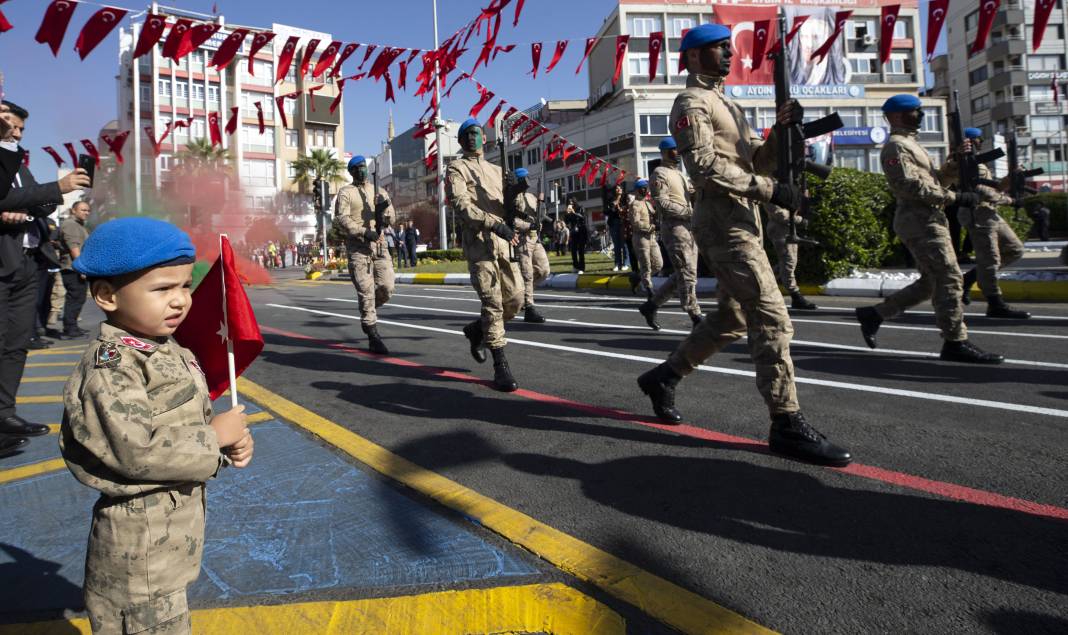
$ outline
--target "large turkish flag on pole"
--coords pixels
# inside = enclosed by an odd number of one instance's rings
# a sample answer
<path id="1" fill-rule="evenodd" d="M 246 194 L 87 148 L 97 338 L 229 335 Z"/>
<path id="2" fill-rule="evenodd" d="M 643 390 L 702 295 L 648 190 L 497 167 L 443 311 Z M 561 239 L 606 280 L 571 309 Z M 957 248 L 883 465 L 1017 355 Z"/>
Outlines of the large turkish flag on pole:
<path id="1" fill-rule="evenodd" d="M 724 82 L 730 85 L 751 85 L 772 84 L 774 66 L 770 64 L 764 65 L 755 63 L 755 54 L 767 50 L 767 42 L 774 41 L 777 37 L 776 9 L 772 7 L 740 7 L 716 6 L 716 13 L 718 20 L 731 27 L 731 43 L 733 54 L 730 72 Z M 757 42 L 756 29 L 758 21 L 763 28 L 766 21 L 770 26 L 768 32 L 762 35 L 762 40 L 765 44 L 761 51 L 754 51 Z"/>

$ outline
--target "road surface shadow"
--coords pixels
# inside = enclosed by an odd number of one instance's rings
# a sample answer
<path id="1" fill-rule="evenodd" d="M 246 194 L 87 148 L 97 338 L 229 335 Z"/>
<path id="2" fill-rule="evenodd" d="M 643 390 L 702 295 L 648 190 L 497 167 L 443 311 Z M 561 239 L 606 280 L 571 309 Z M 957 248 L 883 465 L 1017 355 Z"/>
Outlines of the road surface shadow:
<path id="1" fill-rule="evenodd" d="M 38 558 L 23 549 L 7 543 L 0 543 L 0 549 L 13 561 L 0 564 L 0 588 L 6 589 L 0 598 L 0 622 L 18 622 L 61 617 L 64 610 L 81 611 L 84 607 L 81 588 L 57 573 L 62 564 Z M 25 613 L 25 605 L 20 598 L 47 599 L 49 605 L 57 608 L 44 612 Z M 79 633 L 78 629 L 67 623 L 56 622 L 49 632 L 58 634 Z"/>
<path id="2" fill-rule="evenodd" d="M 1061 634 L 1068 633 L 1068 618 L 1040 614 L 1032 612 L 1010 608 L 1003 608 L 986 613 L 983 617 L 983 621 L 996 633 L 1000 635 L 1017 635 L 1023 633 L 1030 635 L 1048 634 Z"/>
<path id="3" fill-rule="evenodd" d="M 795 368 L 815 373 L 824 373 L 851 377 L 854 382 L 862 378 L 890 381 L 974 384 L 1005 384 L 1034 386 L 1044 384 L 1060 387 L 1068 383 L 1068 371 L 1022 368 L 1015 366 L 970 365 L 930 359 L 919 359 L 866 353 L 862 351 L 850 352 L 824 349 L 817 352 L 810 349 L 792 351 Z"/>

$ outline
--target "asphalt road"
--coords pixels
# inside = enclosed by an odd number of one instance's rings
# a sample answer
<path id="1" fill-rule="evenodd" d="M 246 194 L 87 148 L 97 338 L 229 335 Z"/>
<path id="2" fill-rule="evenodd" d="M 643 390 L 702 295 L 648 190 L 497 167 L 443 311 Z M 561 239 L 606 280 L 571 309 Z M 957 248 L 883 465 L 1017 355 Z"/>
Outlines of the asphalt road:
<path id="1" fill-rule="evenodd" d="M 661 312 L 662 332 L 647 329 L 632 297 L 557 291 L 536 294 L 539 307 L 550 321 L 542 326 L 510 322 L 508 360 L 521 387 L 533 393 L 507 394 L 427 370 L 444 369 L 490 379 L 493 366 L 473 362 L 459 328 L 478 314 L 478 299 L 469 287 L 401 285 L 379 315 L 381 332 L 395 357 L 414 363 L 408 366 L 365 358 L 327 347 L 327 342 L 365 348 L 354 291 L 349 284 L 291 281 L 250 290 L 267 346 L 247 377 L 422 466 L 768 626 L 783 632 L 968 632 L 1011 633 L 1068 632 L 1068 304 L 1021 305 L 1041 317 L 1021 323 L 986 319 L 974 304 L 966 320 L 975 343 L 1010 358 L 1002 367 L 973 367 L 931 359 L 941 345 L 929 305 L 883 325 L 878 352 L 865 348 L 851 309 L 873 300 L 817 298 L 824 310 L 794 315 L 795 341 L 792 347 L 803 411 L 817 428 L 853 452 L 857 465 L 847 472 L 799 464 L 766 454 L 767 411 L 756 389 L 744 339 L 727 349 L 681 383 L 676 398 L 686 424 L 676 429 L 658 426 L 634 378 L 666 357 L 688 331 L 689 321 L 674 301 Z"/>

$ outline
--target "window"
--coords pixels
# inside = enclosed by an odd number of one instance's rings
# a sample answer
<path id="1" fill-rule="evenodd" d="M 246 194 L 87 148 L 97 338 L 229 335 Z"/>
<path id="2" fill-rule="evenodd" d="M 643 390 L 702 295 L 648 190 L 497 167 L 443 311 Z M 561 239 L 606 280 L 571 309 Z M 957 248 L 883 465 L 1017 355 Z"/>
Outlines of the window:
<path id="1" fill-rule="evenodd" d="M 246 82 L 253 85 L 272 86 L 274 82 L 274 66 L 272 62 L 257 59 L 253 61 L 253 67 L 254 75 L 250 76 L 247 73 L 247 64 L 243 63 L 239 65 L 243 70 L 241 71 Z"/>
<path id="2" fill-rule="evenodd" d="M 640 135 L 668 135 L 668 115 L 658 115 L 648 114 L 646 115 L 640 115 Z"/>
<path id="3" fill-rule="evenodd" d="M 650 55 L 646 53 L 628 53 L 627 58 L 629 76 L 647 77 L 649 72 Z"/>
<path id="4" fill-rule="evenodd" d="M 655 32 L 662 31 L 662 25 L 660 16 L 651 14 L 633 14 L 628 17 L 628 32 L 633 37 L 648 37 L 650 33 Z"/>
<path id="5" fill-rule="evenodd" d="M 850 148 L 838 146 L 834 152 L 834 162 L 836 166 L 851 168 L 864 171 L 867 171 L 867 151 L 862 148 Z"/>
<path id="6" fill-rule="evenodd" d="M 756 128 L 756 108 L 752 107 L 746 107 L 742 108 L 744 116 L 747 122 L 751 128 Z"/>
<path id="7" fill-rule="evenodd" d="M 207 98 L 209 103 L 214 105 L 220 103 L 220 97 L 219 88 L 218 84 L 209 84 L 207 90 Z"/>
<path id="8" fill-rule="evenodd" d="M 978 20 L 979 14 L 978 10 L 970 13 L 965 17 L 965 27 L 966 31 L 970 31 L 976 29 L 978 24 Z"/>
<path id="9" fill-rule="evenodd" d="M 299 145 L 299 134 L 298 130 L 286 128 L 285 131 L 286 146 L 290 148 L 297 148 Z"/>
<path id="10" fill-rule="evenodd" d="M 202 119 L 194 119 L 191 128 L 191 137 L 195 139 L 204 138 L 207 136 L 206 125 L 206 120 Z"/>
<path id="11" fill-rule="evenodd" d="M 203 102 L 205 93 L 205 88 L 203 84 L 196 82 L 192 84 L 192 91 L 193 99 L 196 101 Z"/>
<path id="12" fill-rule="evenodd" d="M 170 170 L 173 166 L 173 158 L 171 155 L 161 154 L 159 157 L 159 167 L 161 172 L 165 172 Z"/>
<path id="13" fill-rule="evenodd" d="M 904 39 L 909 37 L 908 27 L 909 25 L 909 20 L 899 20 L 895 22 L 893 34 L 893 39 Z"/>
<path id="14" fill-rule="evenodd" d="M 301 101 L 299 97 L 296 99 L 282 99 L 283 109 L 288 119 L 292 121 L 297 112 L 299 102 Z"/>
<path id="15" fill-rule="evenodd" d="M 242 161 L 242 182 L 247 185 L 256 186 L 267 186 L 271 187 L 275 186 L 275 170 L 274 161 L 270 160 L 247 159 Z"/>
<path id="16" fill-rule="evenodd" d="M 1038 136 L 1044 136 L 1048 133 L 1060 132 L 1064 127 L 1064 123 L 1061 116 L 1031 116 L 1031 131 Z"/>
<path id="17" fill-rule="evenodd" d="M 681 77 L 684 79 L 688 72 L 685 68 L 679 69 L 680 59 L 680 54 L 677 52 L 669 52 L 667 56 L 667 61 L 669 65 L 670 71 L 673 76 L 673 79 Z"/>
<path id="18" fill-rule="evenodd" d="M 510 170 L 515 170 L 523 167 L 522 156 L 522 152 L 509 153 L 507 158 L 508 168 Z"/>
<path id="19" fill-rule="evenodd" d="M 863 127 L 863 109 L 859 107 L 845 107 L 837 109 L 837 111 L 846 127 Z"/>
<path id="20" fill-rule="evenodd" d="M 188 56 L 189 62 L 189 67 L 191 71 L 199 72 L 203 72 L 204 68 L 204 52 L 198 50 L 193 52 Z"/>
<path id="21" fill-rule="evenodd" d="M 1044 71 L 1061 70 L 1064 64 L 1062 55 L 1030 55 L 1027 59 L 1027 69 L 1030 71 Z"/>
<path id="22" fill-rule="evenodd" d="M 880 157 L 881 151 L 880 149 L 868 149 L 868 157 L 869 171 L 875 173 L 882 173 L 882 166 Z"/>
<path id="23" fill-rule="evenodd" d="M 165 97 L 171 97 L 171 83 L 169 79 L 157 79 L 157 95 Z"/>
<path id="24" fill-rule="evenodd" d="M 694 28 L 697 24 L 697 16 L 679 16 L 669 16 L 668 21 L 668 30 L 667 37 L 674 38 L 682 38 L 683 31 Z"/>
<path id="25" fill-rule="evenodd" d="M 1064 26 L 1059 24 L 1049 24 L 1045 33 L 1043 43 L 1050 39 L 1060 40 L 1064 40 Z M 1033 26 L 1027 24 L 1025 39 L 1028 43 L 1033 41 Z"/>
<path id="26" fill-rule="evenodd" d="M 817 120 L 829 114 L 827 107 L 806 107 L 804 110 L 804 117 L 803 119 L 806 123 Z"/>
<path id="27" fill-rule="evenodd" d="M 140 101 L 146 106 L 150 105 L 152 100 L 151 89 L 151 85 L 141 84 L 139 87 Z"/>
<path id="28" fill-rule="evenodd" d="M 876 22 L 873 20 L 851 20 L 846 23 L 846 35 L 847 39 L 858 39 L 867 36 L 875 37 L 879 34 L 876 28 Z"/>
<path id="29" fill-rule="evenodd" d="M 540 163 L 541 156 L 541 152 L 538 148 L 527 149 L 526 160 L 527 165 L 532 165 Z"/>
<path id="30" fill-rule="evenodd" d="M 758 108 L 756 116 L 756 128 L 760 130 L 773 127 L 776 119 L 774 108 Z"/>
<path id="31" fill-rule="evenodd" d="M 888 126 L 883 113 L 880 108 L 869 108 L 867 111 L 866 125 L 869 127 L 884 127 Z"/>
<path id="32" fill-rule="evenodd" d="M 272 128 L 266 128 L 263 134 L 260 134 L 258 125 L 254 124 L 243 124 L 242 128 L 241 143 L 243 151 L 252 152 L 275 153 L 275 130 Z"/>
<path id="33" fill-rule="evenodd" d="M 189 95 L 189 85 L 184 81 L 179 81 L 174 84 L 174 94 L 177 99 L 187 99 Z"/>
<path id="34" fill-rule="evenodd" d="M 877 73 L 876 66 L 876 60 L 875 55 L 869 55 L 852 53 L 846 57 L 853 74 L 873 74 Z"/>
<path id="35" fill-rule="evenodd" d="M 317 147 L 330 148 L 334 147 L 335 138 L 333 129 L 315 128 L 308 127 L 306 130 L 307 145 L 311 147 Z"/>
<path id="36" fill-rule="evenodd" d="M 935 107 L 923 107 L 924 116 L 920 128 L 920 132 L 941 133 L 943 116 L 941 107 L 933 106 Z"/>
<path id="37" fill-rule="evenodd" d="M 887 74 L 903 75 L 907 75 L 911 74 L 911 61 L 906 54 L 892 54 L 886 66 L 886 70 Z"/>
<path id="38" fill-rule="evenodd" d="M 297 79 L 296 73 L 298 64 L 294 63 L 290 65 L 283 80 L 286 82 L 295 84 Z"/>
<path id="39" fill-rule="evenodd" d="M 989 94 L 971 100 L 971 109 L 973 113 L 989 110 L 991 106 Z"/>
<path id="40" fill-rule="evenodd" d="M 979 83 L 986 80 L 988 77 L 988 72 L 987 67 L 984 65 L 972 71 L 969 74 L 970 85 L 974 86 Z"/>
<path id="41" fill-rule="evenodd" d="M 292 180 L 296 178 L 297 174 L 297 170 L 294 162 L 290 161 L 286 163 L 286 175 L 287 179 Z"/>

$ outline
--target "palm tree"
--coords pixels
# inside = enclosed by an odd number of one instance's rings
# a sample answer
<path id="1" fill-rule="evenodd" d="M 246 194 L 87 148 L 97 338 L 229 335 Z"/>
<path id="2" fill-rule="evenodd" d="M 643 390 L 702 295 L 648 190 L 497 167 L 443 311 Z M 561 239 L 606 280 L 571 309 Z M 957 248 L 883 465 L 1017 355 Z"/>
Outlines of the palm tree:
<path id="1" fill-rule="evenodd" d="M 309 155 L 298 158 L 293 165 L 296 174 L 293 180 L 303 185 L 309 185 L 314 181 L 320 179 L 330 182 L 338 182 L 344 180 L 347 168 L 345 163 L 335 158 L 331 151 L 324 149 L 313 149 Z"/>
<path id="2" fill-rule="evenodd" d="M 229 152 L 221 146 L 216 147 L 206 138 L 190 139 L 185 149 L 178 154 L 182 171 L 189 173 L 198 173 L 204 171 L 208 171 L 228 173 L 233 169 L 229 164 L 230 156 Z"/>

